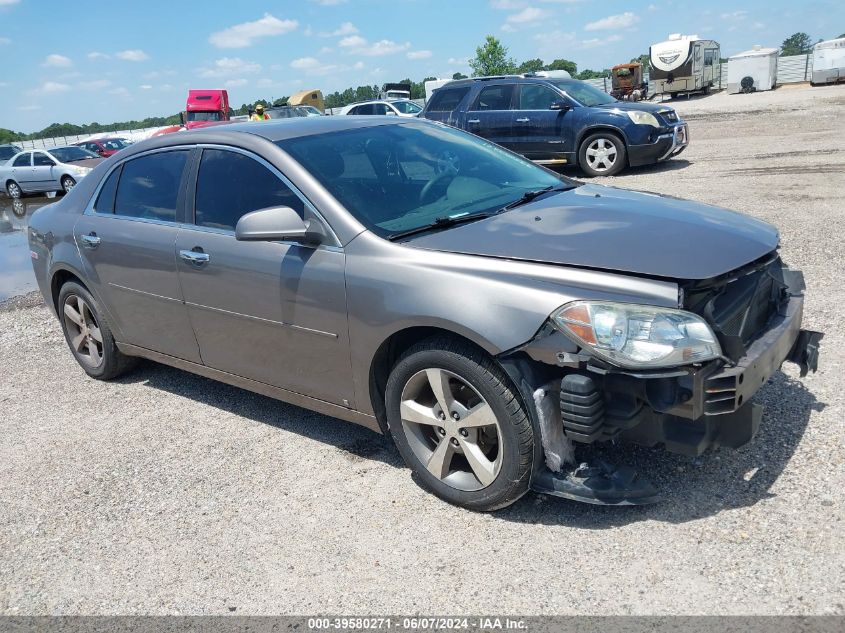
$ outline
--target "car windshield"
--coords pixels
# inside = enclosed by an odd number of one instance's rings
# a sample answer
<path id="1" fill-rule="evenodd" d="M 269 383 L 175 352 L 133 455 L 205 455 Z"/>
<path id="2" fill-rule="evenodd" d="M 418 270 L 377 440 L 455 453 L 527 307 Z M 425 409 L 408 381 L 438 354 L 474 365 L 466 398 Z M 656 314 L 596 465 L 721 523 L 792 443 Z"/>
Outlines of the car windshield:
<path id="1" fill-rule="evenodd" d="M 617 100 L 605 92 L 585 82 L 576 80 L 552 80 L 551 83 L 567 93 L 572 98 L 584 106 L 590 107 L 600 105 L 612 103 L 616 102 Z"/>
<path id="2" fill-rule="evenodd" d="M 97 154 L 80 147 L 63 147 L 50 149 L 47 151 L 60 162 L 63 163 L 67 163 L 95 158 L 99 158 Z"/>
<path id="3" fill-rule="evenodd" d="M 392 103 L 393 107 L 394 107 L 400 112 L 404 114 L 415 114 L 423 110 L 421 107 L 411 101 L 398 101 Z"/>
<path id="4" fill-rule="evenodd" d="M 188 122 L 207 121 L 220 121 L 220 111 L 190 111 L 186 113 Z"/>
<path id="5" fill-rule="evenodd" d="M 435 224 L 444 228 L 451 223 L 442 221 L 498 212 L 508 205 L 522 199 L 527 192 L 576 186 L 574 182 L 548 171 L 489 142 L 458 130 L 428 123 L 410 122 L 406 124 L 392 124 L 282 140 L 276 143 L 300 163 L 366 227 L 382 237 L 389 237 Z"/>

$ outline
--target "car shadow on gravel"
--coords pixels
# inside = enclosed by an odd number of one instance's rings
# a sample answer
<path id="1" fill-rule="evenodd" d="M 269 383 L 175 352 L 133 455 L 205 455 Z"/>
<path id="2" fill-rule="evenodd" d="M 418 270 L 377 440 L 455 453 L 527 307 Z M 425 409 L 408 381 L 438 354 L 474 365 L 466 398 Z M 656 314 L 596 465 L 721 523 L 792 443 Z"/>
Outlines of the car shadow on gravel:
<path id="1" fill-rule="evenodd" d="M 620 507 L 592 506 L 544 495 L 529 494 L 509 509 L 494 514 L 496 518 L 515 522 L 545 524 L 587 529 L 606 529 L 649 520 L 671 523 L 681 523 L 719 514 L 723 511 L 752 506 L 758 502 L 778 496 L 770 490 L 791 459 L 803 435 L 813 411 L 821 411 L 825 406 L 799 381 L 778 371 L 758 394 L 755 401 L 764 405 L 764 415 L 757 436 L 746 446 L 738 450 L 718 449 L 694 458 L 667 453 L 661 448 L 647 448 L 624 444 L 576 448 L 576 456 L 580 461 L 599 457 L 612 463 L 628 465 L 650 480 L 662 495 L 662 500 L 654 505 Z"/>
<path id="2" fill-rule="evenodd" d="M 647 165 L 632 167 L 627 167 L 617 175 L 607 178 L 600 177 L 595 179 L 588 177 L 578 166 L 570 165 L 550 168 L 555 172 L 565 177 L 576 180 L 581 184 L 601 183 L 599 184 L 613 183 L 616 179 L 620 179 L 626 176 L 634 176 L 656 173 L 664 173 L 684 169 L 693 163 L 683 158 L 673 158 L 660 162 Z"/>
<path id="3" fill-rule="evenodd" d="M 113 381 L 122 384 L 140 384 L 191 399 L 226 412 L 309 438 L 334 447 L 340 451 L 352 462 L 367 460 L 377 460 L 385 464 L 399 468 L 404 466 L 396 449 L 385 437 L 366 428 L 273 399 L 259 394 L 161 364 L 142 360 L 136 369 Z"/>

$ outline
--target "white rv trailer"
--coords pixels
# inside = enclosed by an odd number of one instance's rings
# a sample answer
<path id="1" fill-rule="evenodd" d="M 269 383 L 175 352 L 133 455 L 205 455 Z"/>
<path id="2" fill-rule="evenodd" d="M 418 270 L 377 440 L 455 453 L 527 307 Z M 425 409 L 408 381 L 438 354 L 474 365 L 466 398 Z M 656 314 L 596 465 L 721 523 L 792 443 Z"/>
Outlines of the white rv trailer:
<path id="1" fill-rule="evenodd" d="M 773 89 L 776 85 L 777 77 L 778 48 L 764 48 L 757 45 L 751 50 L 742 52 L 732 56 L 728 60 L 727 94 L 732 94 L 753 92 Z"/>
<path id="2" fill-rule="evenodd" d="M 845 37 L 817 43 L 813 49 L 813 68 L 811 84 L 815 85 L 845 81 Z"/>
<path id="3" fill-rule="evenodd" d="M 699 91 L 707 92 L 720 81 L 720 47 L 717 41 L 701 39 L 696 35 L 671 34 L 667 41 L 650 46 L 649 93 L 654 94 L 669 94 L 673 97 Z"/>

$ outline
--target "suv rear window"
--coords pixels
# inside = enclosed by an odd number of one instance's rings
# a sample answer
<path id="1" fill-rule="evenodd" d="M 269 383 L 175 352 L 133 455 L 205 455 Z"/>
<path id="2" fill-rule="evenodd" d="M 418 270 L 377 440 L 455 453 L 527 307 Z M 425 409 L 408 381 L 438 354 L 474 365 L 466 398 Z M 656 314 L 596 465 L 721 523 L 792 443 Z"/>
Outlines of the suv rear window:
<path id="1" fill-rule="evenodd" d="M 469 91 L 469 86 L 446 89 L 442 88 L 436 91 L 430 101 L 428 111 L 445 112 L 450 112 L 456 109 L 457 107 Z"/>

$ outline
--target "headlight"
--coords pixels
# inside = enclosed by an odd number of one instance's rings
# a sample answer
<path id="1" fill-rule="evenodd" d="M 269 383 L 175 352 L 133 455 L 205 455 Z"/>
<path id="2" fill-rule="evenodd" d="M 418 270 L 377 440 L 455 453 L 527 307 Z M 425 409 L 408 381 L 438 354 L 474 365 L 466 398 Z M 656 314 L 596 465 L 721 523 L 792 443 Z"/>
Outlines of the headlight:
<path id="1" fill-rule="evenodd" d="M 633 123 L 640 124 L 650 125 L 654 127 L 660 127 L 660 124 L 654 115 L 648 112 L 642 111 L 625 111 Z"/>
<path id="2" fill-rule="evenodd" d="M 91 170 L 91 168 L 82 167 L 78 166 L 73 166 L 75 167 L 70 167 L 68 171 L 72 173 L 77 176 L 82 177 L 88 174 Z"/>
<path id="3" fill-rule="evenodd" d="M 585 348 L 613 364 L 628 368 L 646 368 L 678 366 L 710 360 L 721 356 L 721 348 L 709 326 L 697 315 L 681 310 L 634 304 L 576 301 L 563 306 L 552 314 L 553 323 L 562 331 L 572 336 Z"/>

